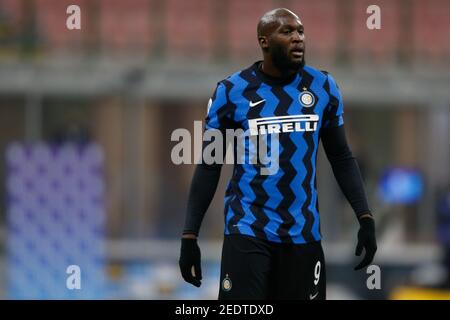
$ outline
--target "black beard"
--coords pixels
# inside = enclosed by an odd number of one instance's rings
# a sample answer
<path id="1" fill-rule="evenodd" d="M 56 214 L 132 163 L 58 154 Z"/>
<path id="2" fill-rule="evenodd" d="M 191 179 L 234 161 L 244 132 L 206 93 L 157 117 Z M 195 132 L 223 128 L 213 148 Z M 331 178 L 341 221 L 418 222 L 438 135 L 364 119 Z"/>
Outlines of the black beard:
<path id="1" fill-rule="evenodd" d="M 293 62 L 293 61 L 289 59 L 287 52 L 280 46 L 274 46 L 269 49 L 272 57 L 272 61 L 275 67 L 276 67 L 283 73 L 288 73 L 297 72 L 299 69 L 304 67 L 305 63 L 305 52 L 303 52 L 303 56 L 301 62 Z"/>

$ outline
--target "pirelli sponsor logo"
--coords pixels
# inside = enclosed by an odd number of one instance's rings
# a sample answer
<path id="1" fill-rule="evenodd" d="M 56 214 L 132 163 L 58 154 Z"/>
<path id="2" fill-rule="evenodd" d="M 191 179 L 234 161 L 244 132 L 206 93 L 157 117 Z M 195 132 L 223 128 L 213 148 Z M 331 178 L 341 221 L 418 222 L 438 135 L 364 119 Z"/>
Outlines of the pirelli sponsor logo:
<path id="1" fill-rule="evenodd" d="M 248 120 L 250 135 L 259 135 L 279 133 L 294 132 L 301 132 L 316 131 L 318 125 L 319 119 L 319 115 L 315 114 L 309 114 L 307 115 L 302 115 L 284 116 L 272 117 L 260 118 L 252 119 Z"/>

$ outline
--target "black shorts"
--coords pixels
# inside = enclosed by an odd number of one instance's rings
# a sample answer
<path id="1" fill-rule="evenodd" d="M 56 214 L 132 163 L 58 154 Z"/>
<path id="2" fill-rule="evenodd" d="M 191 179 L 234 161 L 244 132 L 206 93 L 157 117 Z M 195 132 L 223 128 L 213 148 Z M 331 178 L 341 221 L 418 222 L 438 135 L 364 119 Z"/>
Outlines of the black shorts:
<path id="1" fill-rule="evenodd" d="M 306 244 L 294 244 L 276 243 L 244 235 L 228 235 L 224 238 L 222 254 L 219 300 L 232 299 L 286 299 L 317 300 L 326 298 L 326 283 L 324 255 L 320 241 Z"/>

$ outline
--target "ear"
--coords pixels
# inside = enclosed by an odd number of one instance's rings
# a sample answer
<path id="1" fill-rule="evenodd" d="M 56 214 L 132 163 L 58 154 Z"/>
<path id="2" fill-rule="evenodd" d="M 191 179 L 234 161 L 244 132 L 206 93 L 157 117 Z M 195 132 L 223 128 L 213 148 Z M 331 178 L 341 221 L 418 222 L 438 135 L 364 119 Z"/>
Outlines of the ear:
<path id="1" fill-rule="evenodd" d="M 269 46 L 268 44 L 268 40 L 266 36 L 259 36 L 258 39 L 260 45 L 263 50 L 267 50 Z"/>

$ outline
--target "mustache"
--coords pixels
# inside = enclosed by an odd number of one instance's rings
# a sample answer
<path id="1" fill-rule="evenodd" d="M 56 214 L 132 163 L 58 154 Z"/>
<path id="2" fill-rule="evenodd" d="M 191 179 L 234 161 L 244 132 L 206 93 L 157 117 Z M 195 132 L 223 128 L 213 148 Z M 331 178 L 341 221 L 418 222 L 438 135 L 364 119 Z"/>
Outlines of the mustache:
<path id="1" fill-rule="evenodd" d="M 305 50 L 305 46 L 303 45 L 296 45 L 292 47 L 289 51 L 291 52 L 295 51 L 304 52 Z"/>
<path id="2" fill-rule="evenodd" d="M 294 48 L 288 49 L 284 48 L 280 46 L 276 46 L 269 49 L 272 57 L 273 64 L 280 70 L 296 70 L 305 66 L 305 46 L 295 46 Z M 303 56 L 300 63 L 294 62 L 290 59 L 289 54 L 293 49 L 301 49 L 301 52 L 303 52 Z"/>

